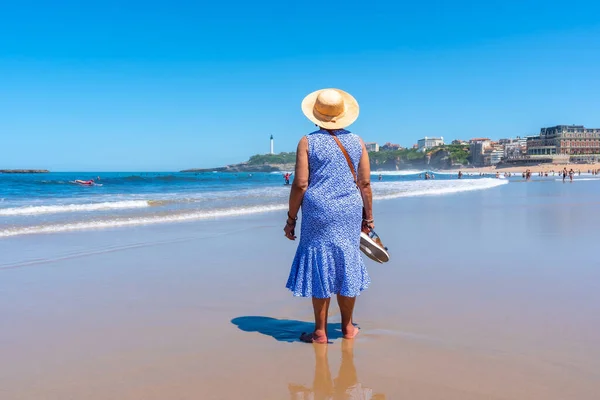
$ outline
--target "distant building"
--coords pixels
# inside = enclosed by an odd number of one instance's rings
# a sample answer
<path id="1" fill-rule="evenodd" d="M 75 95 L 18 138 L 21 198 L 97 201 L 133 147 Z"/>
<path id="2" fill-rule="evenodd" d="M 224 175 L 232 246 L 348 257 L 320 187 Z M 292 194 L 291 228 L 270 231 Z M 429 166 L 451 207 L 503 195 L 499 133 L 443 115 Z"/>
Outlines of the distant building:
<path id="1" fill-rule="evenodd" d="M 491 152 L 490 151 L 490 156 L 489 165 L 495 165 L 499 163 L 501 163 L 500 162 L 504 156 L 504 147 L 500 145 L 496 148 L 493 148 Z"/>
<path id="2" fill-rule="evenodd" d="M 369 142 L 364 144 L 368 152 L 378 152 L 379 150 L 379 145 L 375 142 Z"/>
<path id="3" fill-rule="evenodd" d="M 458 139 L 451 141 L 452 146 L 453 145 L 467 145 L 470 143 L 468 142 Z"/>
<path id="4" fill-rule="evenodd" d="M 443 137 L 437 138 L 431 138 L 425 137 L 425 138 L 418 140 L 417 144 L 418 146 L 418 150 L 421 151 L 425 151 L 427 150 L 435 147 L 444 145 L 444 142 Z"/>
<path id="5" fill-rule="evenodd" d="M 568 155 L 571 161 L 578 161 L 595 162 L 600 159 L 600 129 L 590 128 L 586 128 L 582 125 L 560 125 L 552 127 L 546 128 L 541 128 L 539 136 L 532 136 L 527 138 L 527 155 L 531 157 L 547 156 L 555 157 L 560 156 L 564 157 Z"/>
<path id="6" fill-rule="evenodd" d="M 518 137 L 515 139 L 500 139 L 498 142 L 504 146 L 504 157 L 508 159 L 521 159 L 526 155 L 527 151 L 527 139 Z"/>
<path id="7" fill-rule="evenodd" d="M 476 166 L 481 166 L 486 165 L 486 160 L 488 165 L 491 163 L 490 158 L 490 153 L 485 158 L 484 155 L 487 150 L 491 151 L 491 140 L 488 138 L 474 138 L 469 141 L 470 150 L 471 158 L 471 163 Z"/>
<path id="8" fill-rule="evenodd" d="M 473 138 L 469 140 L 469 144 L 471 144 L 479 142 L 487 142 L 491 143 L 491 139 L 487 138 Z"/>
<path id="9" fill-rule="evenodd" d="M 379 148 L 382 151 L 399 150 L 403 148 L 398 144 L 393 144 L 389 142 L 387 142 Z"/>

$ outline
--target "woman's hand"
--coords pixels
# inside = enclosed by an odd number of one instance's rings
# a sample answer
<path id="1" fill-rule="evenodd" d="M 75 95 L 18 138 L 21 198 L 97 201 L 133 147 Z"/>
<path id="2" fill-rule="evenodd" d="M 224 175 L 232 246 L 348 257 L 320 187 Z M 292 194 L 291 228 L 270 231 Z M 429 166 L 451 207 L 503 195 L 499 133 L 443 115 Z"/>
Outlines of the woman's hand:
<path id="1" fill-rule="evenodd" d="M 375 227 L 374 222 L 373 220 L 364 220 L 363 218 L 362 225 L 362 231 L 366 233 L 369 233 Z"/>
<path id="2" fill-rule="evenodd" d="M 290 218 L 289 217 L 284 228 L 285 236 L 290 240 L 294 240 L 296 239 L 295 232 L 296 221 Z"/>

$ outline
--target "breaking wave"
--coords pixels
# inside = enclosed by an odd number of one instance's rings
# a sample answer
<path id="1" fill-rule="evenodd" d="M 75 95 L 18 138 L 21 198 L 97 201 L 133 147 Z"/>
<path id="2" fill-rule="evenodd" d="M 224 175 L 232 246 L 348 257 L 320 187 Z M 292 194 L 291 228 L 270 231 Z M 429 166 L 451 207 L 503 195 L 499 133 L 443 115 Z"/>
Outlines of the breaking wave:
<path id="1" fill-rule="evenodd" d="M 113 210 L 139 208 L 148 207 L 152 205 L 150 201 L 140 200 L 130 200 L 128 201 L 123 201 L 81 204 L 52 205 L 34 206 L 26 206 L 0 209 L 0 216 L 34 215 L 62 213 L 69 212 L 84 212 L 104 210 Z"/>
<path id="2" fill-rule="evenodd" d="M 73 220 L 70 216 L 68 221 L 44 222 L 29 226 L 17 225 L 0 230 L 0 238 L 22 235 L 76 231 L 181 222 L 255 214 L 287 209 L 287 191 L 283 191 L 279 188 L 265 188 L 258 190 L 228 192 L 215 192 L 209 194 L 207 204 L 197 198 L 191 199 L 173 195 L 169 200 L 147 200 L 143 199 L 96 203 L 17 207 L 0 209 L 0 216 L 17 216 L 68 213 L 83 211 L 122 210 L 140 208 L 148 208 L 142 216 L 138 213 L 130 214 L 108 215 L 100 213 L 96 216 L 85 214 L 86 220 Z M 437 196 L 479 190 L 484 190 L 508 184 L 507 180 L 488 178 L 481 179 L 413 181 L 395 182 L 375 182 L 373 186 L 374 200 L 382 200 L 405 197 L 424 196 Z M 171 205 L 190 201 L 194 203 L 194 208 L 185 210 L 171 207 Z M 224 207 L 223 196 L 235 201 Z M 273 195 L 267 200 L 267 192 Z M 214 208 L 216 204 L 222 204 L 220 208 Z M 263 204 L 256 204 L 257 198 Z"/>

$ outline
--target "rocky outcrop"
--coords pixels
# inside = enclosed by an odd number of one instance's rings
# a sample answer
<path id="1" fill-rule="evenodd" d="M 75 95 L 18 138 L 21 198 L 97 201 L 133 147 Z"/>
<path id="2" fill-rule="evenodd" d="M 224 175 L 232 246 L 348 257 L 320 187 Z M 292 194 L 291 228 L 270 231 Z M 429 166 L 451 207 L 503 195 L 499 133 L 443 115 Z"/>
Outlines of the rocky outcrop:
<path id="1" fill-rule="evenodd" d="M 426 158 L 428 161 L 429 169 L 439 170 L 444 169 L 448 169 L 452 167 L 452 162 L 450 157 L 450 153 L 447 151 L 437 151 L 432 154 Z"/>
<path id="2" fill-rule="evenodd" d="M 296 165 L 292 164 L 268 164 L 254 165 L 246 163 L 242 163 L 238 164 L 235 164 L 222 167 L 213 168 L 195 169 L 187 169 L 180 172 L 187 173 L 195 173 L 218 172 L 248 173 L 257 172 L 274 172 L 293 171 Z"/>
<path id="3" fill-rule="evenodd" d="M 420 169 L 424 170 L 429 169 L 437 169 L 427 163 L 426 159 L 420 160 L 408 161 L 397 158 L 396 159 L 385 161 L 387 162 L 379 162 L 379 160 L 371 160 L 371 171 L 390 171 L 409 170 Z"/>
<path id="4" fill-rule="evenodd" d="M 40 170 L 20 169 L 0 169 L 0 173 L 9 174 L 31 174 L 44 173 L 48 173 L 51 171 L 47 170 Z"/>

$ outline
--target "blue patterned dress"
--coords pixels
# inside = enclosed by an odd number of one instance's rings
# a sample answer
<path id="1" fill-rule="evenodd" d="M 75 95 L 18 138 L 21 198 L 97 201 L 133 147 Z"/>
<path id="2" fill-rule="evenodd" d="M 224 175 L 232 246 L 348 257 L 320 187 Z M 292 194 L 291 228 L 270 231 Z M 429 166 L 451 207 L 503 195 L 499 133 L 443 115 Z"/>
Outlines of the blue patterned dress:
<path id="1" fill-rule="evenodd" d="M 323 298 L 328 298 L 335 294 L 351 297 L 359 295 L 361 291 L 368 287 L 370 280 L 359 249 L 363 202 L 359 191 L 355 184 L 346 159 L 335 141 L 327 131 L 319 130 L 308 135 L 309 184 L 303 199 L 300 241 L 286 287 L 292 291 L 295 296 Z M 345 130 L 336 130 L 335 133 L 346 149 L 357 171 L 362 152 L 362 146 L 358 136 Z"/>

